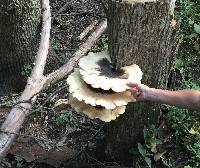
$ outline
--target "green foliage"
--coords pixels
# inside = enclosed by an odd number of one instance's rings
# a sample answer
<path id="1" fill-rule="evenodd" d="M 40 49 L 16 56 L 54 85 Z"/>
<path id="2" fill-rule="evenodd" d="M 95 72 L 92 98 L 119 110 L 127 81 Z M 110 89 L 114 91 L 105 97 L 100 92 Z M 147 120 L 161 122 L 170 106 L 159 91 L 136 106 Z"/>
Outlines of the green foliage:
<path id="1" fill-rule="evenodd" d="M 167 122 L 168 124 L 174 132 L 175 144 L 180 147 L 185 149 L 189 155 L 189 159 L 188 164 L 190 164 L 184 167 L 189 167 L 191 166 L 195 168 L 200 166 L 200 121 L 199 123 L 200 116 L 198 112 L 196 113 L 192 111 L 185 109 L 181 109 L 174 107 L 170 106 L 166 106 L 168 107 L 168 112 L 166 116 Z M 182 74 L 182 85 L 176 89 L 193 89 L 200 90 L 200 86 L 196 85 L 198 84 L 193 83 L 191 79 L 186 80 L 184 74 Z"/>
<path id="2" fill-rule="evenodd" d="M 10 94 L 12 95 L 4 96 L 0 97 L 0 107 L 11 107 L 18 102 L 19 95 L 15 94 Z"/>
<path id="3" fill-rule="evenodd" d="M 138 144 L 138 150 L 139 152 L 142 156 L 144 160 L 148 166 L 149 167 L 151 168 L 152 166 L 150 165 L 152 165 L 150 156 L 152 155 L 148 152 L 147 148 L 148 150 L 147 146 L 143 145 L 142 146 L 139 142 Z"/>
<path id="4" fill-rule="evenodd" d="M 175 108 L 176 107 L 168 107 L 169 113 L 168 111 L 167 118 L 168 123 L 174 131 L 174 136 L 176 141 L 176 145 L 180 146 L 183 148 L 185 148 L 188 153 L 189 157 L 188 165 L 189 164 L 193 166 L 191 167 L 195 167 L 195 168 L 200 166 L 200 126 L 199 119 L 200 119 L 199 115 L 195 114 L 195 113 L 188 110 Z"/>
<path id="5" fill-rule="evenodd" d="M 55 121 L 56 125 L 59 126 L 73 127 L 74 123 L 72 113 L 67 111 L 63 113 L 58 116 Z"/>
<path id="6" fill-rule="evenodd" d="M 23 159 L 19 157 L 15 157 L 16 164 L 16 168 L 23 168 L 24 167 L 24 163 Z"/>
<path id="7" fill-rule="evenodd" d="M 147 166 L 150 168 L 154 168 L 155 166 L 154 155 L 157 151 L 156 150 L 156 146 L 159 144 L 161 144 L 161 141 L 155 137 L 157 131 L 155 127 L 155 125 L 151 125 L 147 126 L 144 126 L 143 132 L 144 140 L 145 140 L 144 144 L 138 143 L 137 148 L 134 148 L 130 150 L 130 153 L 133 154 L 133 167 Z"/>
<path id="8" fill-rule="evenodd" d="M 187 165 L 188 166 L 184 166 L 184 168 L 193 168 L 191 166 Z"/>
<path id="9" fill-rule="evenodd" d="M 184 140 L 184 147 L 185 145 L 187 149 L 191 156 L 190 160 L 190 164 L 194 167 L 200 167 L 200 123 L 197 123 L 191 127 L 188 133 L 183 140 Z"/>
<path id="10" fill-rule="evenodd" d="M 29 64 L 25 64 L 22 68 L 21 75 L 25 76 L 26 77 L 30 76 L 30 74 L 32 70 L 32 66 Z"/>
<path id="11" fill-rule="evenodd" d="M 188 76 L 198 80 L 200 79 L 199 71 L 200 72 L 199 66 L 200 56 L 200 5 L 199 0 L 177 0 L 177 5 L 176 3 L 177 8 L 176 13 L 177 18 L 181 18 L 181 25 L 179 34 L 180 42 L 180 46 L 178 54 L 178 58 L 182 60 L 182 65 L 183 69 Z"/>
<path id="12" fill-rule="evenodd" d="M 102 49 L 103 50 L 108 48 L 108 36 L 105 34 L 104 33 L 100 39 L 99 44 L 99 45 Z"/>
<path id="13" fill-rule="evenodd" d="M 180 109 L 175 107 L 168 106 L 168 112 L 166 118 L 167 116 L 167 121 L 171 128 L 175 131 L 174 134 L 176 138 L 176 142 L 177 142 L 181 141 L 180 137 L 182 137 L 186 135 L 189 131 L 193 124 L 196 120 L 195 115 L 194 117 L 193 113 L 188 110 L 184 109 Z"/>
<path id="14" fill-rule="evenodd" d="M 107 49 L 108 47 L 108 35 L 107 34 L 103 34 L 95 46 L 92 47 L 92 51 L 95 52 L 99 52 Z"/>

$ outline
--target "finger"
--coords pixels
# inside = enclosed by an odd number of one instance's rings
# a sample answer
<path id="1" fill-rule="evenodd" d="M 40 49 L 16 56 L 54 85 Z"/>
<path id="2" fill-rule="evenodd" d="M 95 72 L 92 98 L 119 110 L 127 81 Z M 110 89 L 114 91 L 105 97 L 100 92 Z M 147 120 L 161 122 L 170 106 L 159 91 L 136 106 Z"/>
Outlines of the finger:
<path id="1" fill-rule="evenodd" d="M 142 93 L 138 91 L 136 92 L 131 92 L 131 95 L 134 97 L 139 97 L 141 94 Z"/>
<path id="2" fill-rule="evenodd" d="M 133 83 L 131 82 L 126 84 L 128 85 L 126 86 L 131 87 L 136 87 L 137 85 L 137 83 Z"/>
<path id="3" fill-rule="evenodd" d="M 137 98 L 138 97 L 141 95 L 141 92 L 138 92 L 135 94 Z"/>
<path id="4" fill-rule="evenodd" d="M 133 94 L 139 91 L 138 89 L 134 87 L 134 88 L 127 89 L 132 93 L 130 94 Z"/>

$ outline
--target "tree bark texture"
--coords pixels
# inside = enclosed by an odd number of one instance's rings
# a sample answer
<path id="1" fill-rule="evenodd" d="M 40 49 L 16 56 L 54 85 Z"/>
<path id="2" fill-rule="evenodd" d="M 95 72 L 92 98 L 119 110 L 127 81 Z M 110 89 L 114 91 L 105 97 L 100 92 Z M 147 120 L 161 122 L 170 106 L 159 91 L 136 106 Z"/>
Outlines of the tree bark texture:
<path id="1" fill-rule="evenodd" d="M 143 72 L 143 76 L 142 83 L 152 87 L 160 88 L 164 88 L 166 87 L 169 74 L 174 62 L 175 54 L 173 54 L 175 44 L 175 37 L 176 31 L 171 24 L 172 17 L 171 14 L 173 0 L 163 0 L 148 2 L 134 2 L 126 1 L 128 2 L 110 0 L 108 10 L 108 23 L 109 45 L 109 52 L 113 63 L 118 68 L 135 63 L 135 64 L 139 65 Z M 129 155 L 128 151 L 132 147 L 137 145 L 137 143 L 143 139 L 143 131 L 144 125 L 157 123 L 160 112 L 160 106 L 153 103 L 140 103 L 131 103 L 127 106 L 126 113 L 110 124 L 108 132 L 107 145 L 106 151 L 109 156 L 118 160 L 126 162 Z"/>
<path id="2" fill-rule="evenodd" d="M 37 44 L 39 36 L 40 28 L 41 4 L 40 0 L 2 0 L 0 3 L 0 82 L 1 90 L 7 86 L 8 91 L 12 86 L 16 86 L 17 83 L 20 83 L 22 68 L 24 65 L 32 63 L 38 45 Z"/>

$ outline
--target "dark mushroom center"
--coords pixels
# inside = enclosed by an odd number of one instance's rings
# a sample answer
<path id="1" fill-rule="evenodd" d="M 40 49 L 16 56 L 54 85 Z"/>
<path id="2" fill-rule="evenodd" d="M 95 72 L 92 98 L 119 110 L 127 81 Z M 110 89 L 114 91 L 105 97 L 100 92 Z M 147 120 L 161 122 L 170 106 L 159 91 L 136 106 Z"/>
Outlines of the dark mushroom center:
<path id="1" fill-rule="evenodd" d="M 95 92 L 95 93 L 108 94 L 112 94 L 117 93 L 112 90 L 113 89 L 105 90 L 104 90 L 100 88 L 94 88 L 89 84 L 86 83 L 88 89 L 89 89 Z"/>
<path id="2" fill-rule="evenodd" d="M 100 60 L 96 63 L 98 64 L 100 68 L 99 71 L 101 72 L 100 75 L 101 76 L 106 76 L 112 78 L 120 78 L 127 79 L 128 77 L 128 76 L 123 69 L 118 69 L 113 66 L 109 61 L 107 58 L 104 58 Z"/>
<path id="3" fill-rule="evenodd" d="M 98 105 L 93 107 L 97 110 L 105 110 L 105 107 Z"/>

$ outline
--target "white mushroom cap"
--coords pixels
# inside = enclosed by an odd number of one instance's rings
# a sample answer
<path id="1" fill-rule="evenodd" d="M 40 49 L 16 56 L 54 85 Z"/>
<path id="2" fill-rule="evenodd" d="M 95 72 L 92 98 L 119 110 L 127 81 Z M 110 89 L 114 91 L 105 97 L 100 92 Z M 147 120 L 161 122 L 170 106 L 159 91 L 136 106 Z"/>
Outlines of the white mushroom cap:
<path id="1" fill-rule="evenodd" d="M 75 98 L 71 96 L 70 95 L 69 101 L 70 105 L 75 109 L 75 111 L 83 113 L 89 117 L 89 118 L 93 119 L 98 118 L 103 121 L 108 122 L 112 121 L 110 120 L 115 120 L 119 115 L 124 113 L 126 108 L 125 106 L 121 106 L 117 107 L 116 108 L 111 110 L 112 109 L 107 109 L 100 107 L 95 107 L 85 103 L 81 101 L 81 102 L 79 101 Z"/>
<path id="2" fill-rule="evenodd" d="M 137 101 L 130 95 L 132 94 L 128 91 L 127 91 L 116 93 L 112 91 L 111 94 L 109 91 L 105 91 L 100 89 L 94 89 L 89 85 L 84 82 L 81 78 L 81 76 L 78 68 L 75 68 L 74 72 L 68 76 L 67 82 L 69 85 L 69 91 L 73 97 L 77 98 L 79 101 L 83 101 L 87 104 L 89 104 L 92 106 L 97 106 L 99 105 L 104 107 L 107 109 L 113 109 L 117 107 L 115 106 L 123 106 L 128 104 L 128 102 L 130 102 Z"/>
<path id="3" fill-rule="evenodd" d="M 90 71 L 94 71 L 94 69 L 98 69 L 99 67 L 100 66 L 96 63 L 100 60 L 104 58 L 107 58 L 109 62 L 111 62 L 110 58 L 108 54 L 107 50 L 104 51 L 96 53 L 90 52 L 89 52 L 87 56 L 82 57 L 79 61 L 79 66 L 80 68 L 85 70 L 87 71 L 92 70 Z"/>
<path id="4" fill-rule="evenodd" d="M 94 88 L 100 88 L 104 90 L 107 90 L 111 89 L 115 92 L 122 92 L 128 89 L 127 83 L 131 82 L 136 83 L 141 83 L 142 76 L 142 72 L 138 65 L 135 64 L 121 68 L 120 70 L 116 71 L 111 64 L 111 62 L 108 53 L 105 51 L 98 53 L 91 53 L 91 52 L 86 56 L 80 59 L 79 65 L 80 67 L 80 72 L 84 81 L 89 84 Z"/>

